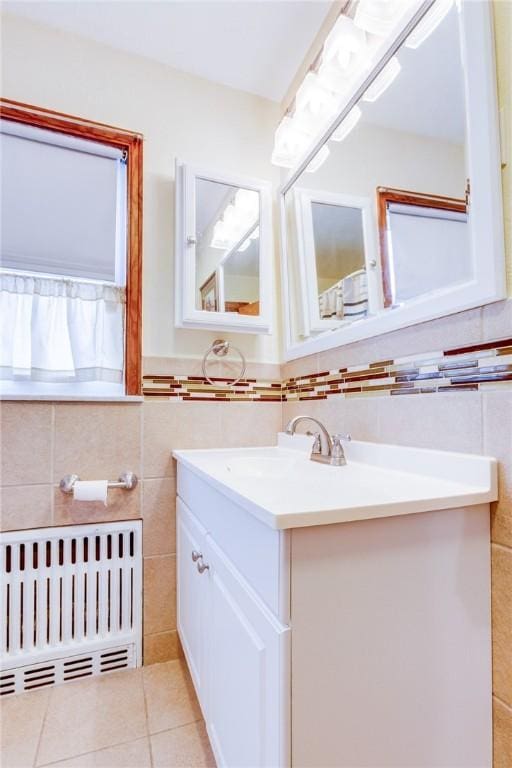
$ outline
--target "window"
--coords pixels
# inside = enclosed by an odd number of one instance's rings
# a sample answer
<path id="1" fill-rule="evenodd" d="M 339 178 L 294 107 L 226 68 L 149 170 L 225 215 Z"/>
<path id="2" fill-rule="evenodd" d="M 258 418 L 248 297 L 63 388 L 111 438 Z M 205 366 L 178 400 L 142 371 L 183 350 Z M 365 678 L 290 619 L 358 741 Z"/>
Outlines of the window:
<path id="1" fill-rule="evenodd" d="M 445 287 L 470 281 L 472 272 L 469 245 L 468 216 L 466 200 L 379 187 L 377 191 L 377 204 L 379 220 L 379 231 L 383 278 L 383 288 L 386 306 L 394 306 Z"/>
<path id="2" fill-rule="evenodd" d="M 0 102 L 0 136 L 2 159 L 0 307 L 0 375 L 2 392 L 12 394 L 136 394 L 140 393 L 141 317 L 141 229 L 142 139 L 141 135 L 4 100 Z"/>

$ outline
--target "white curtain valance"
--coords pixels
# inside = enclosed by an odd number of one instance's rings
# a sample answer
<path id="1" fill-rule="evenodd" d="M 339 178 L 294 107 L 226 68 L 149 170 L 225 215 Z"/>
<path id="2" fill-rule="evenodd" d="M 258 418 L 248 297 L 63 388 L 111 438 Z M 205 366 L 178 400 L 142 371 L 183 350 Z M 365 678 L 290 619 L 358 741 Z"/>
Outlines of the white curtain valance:
<path id="1" fill-rule="evenodd" d="M 122 382 L 124 367 L 124 320 L 125 288 L 99 283 L 5 273 L 0 273 L 0 378 L 10 380 L 27 380 L 53 382 L 93 381 Z"/>

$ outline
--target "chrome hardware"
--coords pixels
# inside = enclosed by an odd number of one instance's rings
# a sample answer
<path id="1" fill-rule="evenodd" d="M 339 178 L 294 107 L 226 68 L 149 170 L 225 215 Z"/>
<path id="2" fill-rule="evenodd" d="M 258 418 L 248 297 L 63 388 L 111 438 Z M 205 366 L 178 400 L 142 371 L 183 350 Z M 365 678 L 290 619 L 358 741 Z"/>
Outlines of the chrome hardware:
<path id="1" fill-rule="evenodd" d="M 208 565 L 203 562 L 202 561 L 202 556 L 200 561 L 197 562 L 197 569 L 200 574 L 204 573 L 204 571 L 209 570 L 209 565 Z"/>
<path id="2" fill-rule="evenodd" d="M 371 259 L 369 262 L 369 264 L 370 268 L 375 269 L 377 265 L 377 261 L 375 259 Z"/>
<path id="3" fill-rule="evenodd" d="M 138 479 L 136 474 L 130 471 L 124 471 L 119 477 L 117 481 L 108 481 L 107 488 L 121 488 L 127 490 L 132 490 L 138 485 Z M 80 480 L 79 476 L 75 474 L 64 475 L 59 484 L 59 487 L 62 492 L 68 494 L 72 493 L 75 482 Z"/>
<path id="4" fill-rule="evenodd" d="M 307 431 L 306 435 L 314 437 L 314 442 L 312 448 L 312 454 L 321 454 L 322 450 L 320 432 L 313 432 Z"/>
<path id="5" fill-rule="evenodd" d="M 202 558 L 202 554 L 198 552 L 195 550 L 193 550 L 191 554 L 192 561 L 195 563 L 196 562 L 200 559 Z"/>
<path id="6" fill-rule="evenodd" d="M 346 460 L 342 444 L 342 440 L 350 441 L 351 437 L 349 434 L 345 435 L 340 434 L 336 434 L 332 436 L 333 445 L 332 450 L 331 464 L 338 466 L 342 466 L 346 464 Z"/>
<path id="7" fill-rule="evenodd" d="M 189 235 L 186 240 L 187 244 L 189 246 L 197 244 L 197 239 L 195 236 L 191 235 Z"/>
<path id="8" fill-rule="evenodd" d="M 290 420 L 285 429 L 286 434 L 291 435 L 295 433 L 297 425 L 304 420 L 308 420 L 314 422 L 320 429 L 320 433 L 313 433 L 315 439 L 310 458 L 311 460 L 329 464 L 333 466 L 343 466 L 346 462 L 342 445 L 341 444 L 341 438 L 350 439 L 349 436 L 344 436 L 338 435 L 334 436 L 335 445 L 324 425 L 319 421 L 313 417 L 300 415 Z"/>
<path id="9" fill-rule="evenodd" d="M 229 342 L 221 339 L 216 339 L 203 356 L 202 365 L 202 371 L 205 378 L 210 384 L 215 386 L 215 382 L 208 376 L 206 368 L 208 358 L 211 353 L 218 357 L 224 357 L 227 355 L 230 348 L 237 352 L 241 360 L 241 367 L 239 375 L 233 381 L 229 381 L 225 384 L 228 386 L 234 386 L 244 377 L 246 370 L 246 361 L 244 356 L 240 349 Z"/>

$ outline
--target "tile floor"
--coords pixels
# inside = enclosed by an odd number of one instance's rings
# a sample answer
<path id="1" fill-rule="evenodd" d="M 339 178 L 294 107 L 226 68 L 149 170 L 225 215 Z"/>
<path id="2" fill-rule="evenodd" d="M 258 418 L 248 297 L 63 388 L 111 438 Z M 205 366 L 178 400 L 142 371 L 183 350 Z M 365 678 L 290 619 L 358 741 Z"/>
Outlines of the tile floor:
<path id="1" fill-rule="evenodd" d="M 1 702 L 1 747 L 0 764 L 2 768 L 32 768 L 42 766 L 58 768 L 216 768 L 191 680 L 184 661 L 177 660 L 138 669 L 122 671 L 11 697 Z"/>

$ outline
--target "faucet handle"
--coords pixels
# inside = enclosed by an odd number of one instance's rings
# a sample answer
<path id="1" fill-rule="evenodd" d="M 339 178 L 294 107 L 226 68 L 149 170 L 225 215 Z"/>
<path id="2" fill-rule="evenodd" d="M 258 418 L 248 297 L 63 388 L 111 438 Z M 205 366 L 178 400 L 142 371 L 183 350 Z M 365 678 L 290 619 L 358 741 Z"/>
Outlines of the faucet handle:
<path id="1" fill-rule="evenodd" d="M 348 442 L 352 440 L 351 435 L 347 433 L 348 434 L 344 434 L 338 433 L 337 434 L 333 434 L 332 437 L 333 445 L 341 445 L 342 440 L 343 441 L 347 441 Z"/>
<path id="2" fill-rule="evenodd" d="M 334 434 L 332 437 L 333 447 L 332 445 L 331 460 L 331 464 L 335 466 L 342 466 L 346 464 L 346 460 L 342 444 L 342 441 L 345 440 L 350 441 L 351 439 L 350 435 L 338 434 Z"/>
<path id="3" fill-rule="evenodd" d="M 305 433 L 309 436 L 313 436 L 314 440 L 311 451 L 312 455 L 321 454 L 321 440 L 319 432 L 314 432 L 308 431 Z"/>

